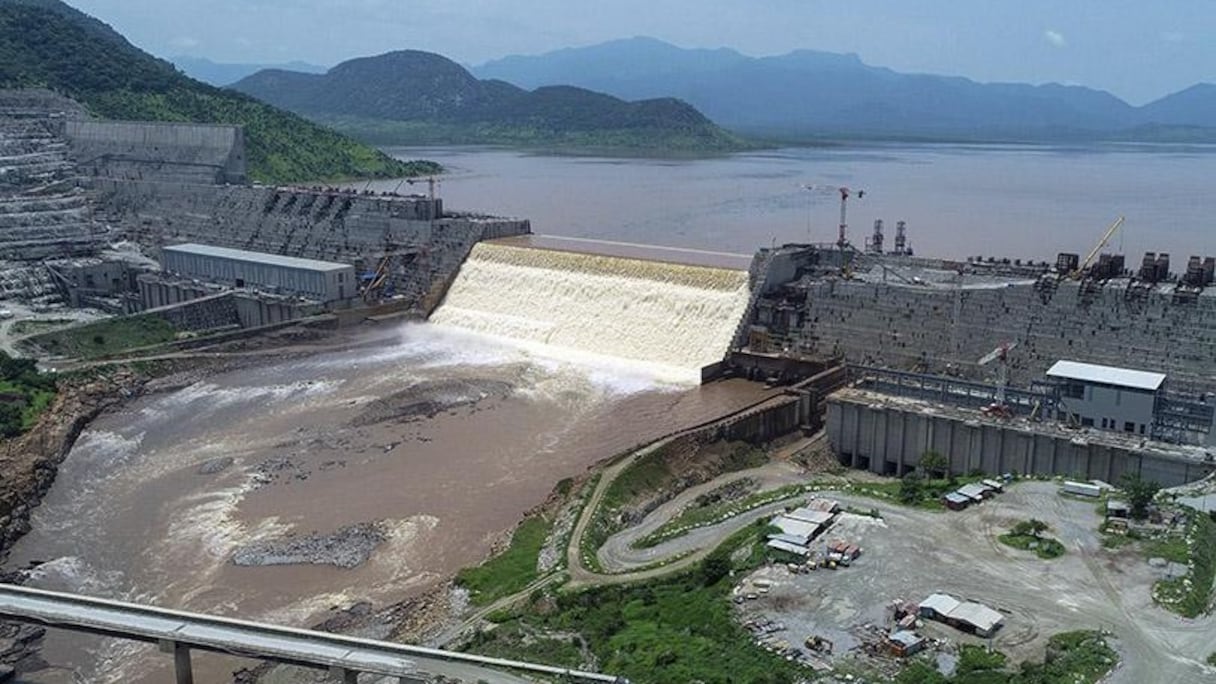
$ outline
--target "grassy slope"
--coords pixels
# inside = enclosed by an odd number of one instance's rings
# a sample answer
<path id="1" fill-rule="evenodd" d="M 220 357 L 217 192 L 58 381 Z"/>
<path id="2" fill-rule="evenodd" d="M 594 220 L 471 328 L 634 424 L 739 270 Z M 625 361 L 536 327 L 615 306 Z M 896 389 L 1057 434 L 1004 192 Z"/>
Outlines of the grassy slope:
<path id="1" fill-rule="evenodd" d="M 537 556 L 552 528 L 551 522 L 542 516 L 526 518 L 515 530 L 509 547 L 502 553 L 475 567 L 462 570 L 457 577 L 457 583 L 469 590 L 471 602 L 477 605 L 485 605 L 521 590 L 537 578 Z"/>
<path id="2" fill-rule="evenodd" d="M 215 88 L 181 75 L 171 65 L 135 48 L 105 26 L 57 3 L 45 2 L 39 7 L 4 1 L 0 5 L 0 87 L 49 87 L 81 101 L 95 114 L 108 118 L 240 124 L 245 127 L 249 173 L 254 179 L 266 182 L 293 182 L 366 176 L 387 177 L 434 173 L 438 167 L 429 162 L 403 163 L 342 135 L 238 93 Z"/>
<path id="3" fill-rule="evenodd" d="M 28 342 L 52 354 L 78 358 L 94 358 L 132 349 L 172 341 L 176 332 L 173 326 L 159 317 L 147 315 L 109 319 L 85 325 L 45 333 L 29 338 Z"/>

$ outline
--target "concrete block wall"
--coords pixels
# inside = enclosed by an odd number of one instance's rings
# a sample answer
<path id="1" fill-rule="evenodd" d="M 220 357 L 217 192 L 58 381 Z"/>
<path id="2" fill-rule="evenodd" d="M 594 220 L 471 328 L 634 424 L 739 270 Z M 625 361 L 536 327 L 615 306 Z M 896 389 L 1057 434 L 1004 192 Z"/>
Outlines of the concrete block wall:
<path id="1" fill-rule="evenodd" d="M 977 470 L 993 475 L 1009 472 L 1117 482 L 1125 473 L 1134 473 L 1169 487 L 1200 479 L 1216 469 L 1216 464 L 1206 461 L 1198 451 L 1181 449 L 1174 454 L 1131 441 L 1107 439 L 1093 433 L 1073 434 L 1038 429 L 1028 424 L 998 422 L 980 418 L 969 419 L 915 405 L 880 404 L 838 395 L 828 398 L 827 426 L 829 441 L 844 464 L 882 474 L 900 476 L 917 468 L 922 454 L 934 450 L 946 457 L 953 473 L 967 473 Z"/>
<path id="2" fill-rule="evenodd" d="M 799 341 L 818 354 L 843 353 L 850 362 L 910 368 L 927 361 L 926 372 L 943 372 L 948 364 L 977 379 L 991 379 L 994 370 L 978 368 L 974 362 L 1003 342 L 1018 341 L 1021 345 L 1010 354 L 1011 381 L 1021 385 L 1037 379 L 1057 360 L 1064 359 L 1166 372 L 1174 388 L 1216 391 L 1216 292 L 1207 291 L 1193 303 L 1176 303 L 1168 287 L 1162 287 L 1137 300 L 1125 297 L 1126 282 L 1113 281 L 1087 303 L 1080 295 L 1078 283 L 1064 282 L 1046 303 L 1030 282 L 983 288 L 933 288 L 824 279 L 807 285 L 806 322 Z"/>

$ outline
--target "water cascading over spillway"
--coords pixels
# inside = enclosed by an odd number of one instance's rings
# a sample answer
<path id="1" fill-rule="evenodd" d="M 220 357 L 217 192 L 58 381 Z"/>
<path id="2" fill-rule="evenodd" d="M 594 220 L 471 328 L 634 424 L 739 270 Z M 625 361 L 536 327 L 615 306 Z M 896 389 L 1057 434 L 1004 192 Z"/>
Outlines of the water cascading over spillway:
<path id="1" fill-rule="evenodd" d="M 451 285 L 442 305 L 431 315 L 432 322 L 517 341 L 526 345 L 544 345 L 560 355 L 570 353 L 614 358 L 671 371 L 683 379 L 698 380 L 701 367 L 721 360 L 747 307 L 749 296 L 747 271 L 483 242 L 475 246 Z"/>

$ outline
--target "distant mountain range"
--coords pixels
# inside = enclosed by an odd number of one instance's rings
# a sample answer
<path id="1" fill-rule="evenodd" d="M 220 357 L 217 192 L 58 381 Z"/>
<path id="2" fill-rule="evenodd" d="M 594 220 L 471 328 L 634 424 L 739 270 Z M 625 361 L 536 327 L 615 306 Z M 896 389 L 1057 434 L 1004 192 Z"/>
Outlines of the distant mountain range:
<path id="1" fill-rule="evenodd" d="M 83 103 L 92 113 L 103 118 L 240 124 L 244 126 L 249 175 L 260 181 L 277 183 L 374 176 L 392 177 L 435 172 L 439 166 L 429 162 L 401 162 L 352 139 L 237 92 L 213 87 L 180 74 L 172 65 L 136 48 L 108 25 L 57 0 L 0 0 L 0 88 L 45 87 L 65 94 Z"/>
<path id="2" fill-rule="evenodd" d="M 754 58 L 729 49 L 684 49 L 650 38 L 635 38 L 529 56 L 510 56 L 471 69 L 477 77 L 503 80 L 530 89 L 558 83 L 584 87 L 629 99 L 669 96 L 685 100 L 725 127 L 742 133 L 790 137 L 835 136 L 1036 140 L 1128 139 L 1216 140 L 1216 85 L 1202 83 L 1138 108 L 1107 92 L 1079 86 L 982 83 L 959 77 L 901 73 L 863 63 L 857 56 L 802 50 L 779 56 Z"/>
<path id="3" fill-rule="evenodd" d="M 215 86 L 227 86 L 263 69 L 282 69 L 307 73 L 324 73 L 328 67 L 297 61 L 275 64 L 231 63 L 218 63 L 202 57 L 178 56 L 169 59 L 175 66 L 188 76 Z"/>
<path id="4" fill-rule="evenodd" d="M 480 143 L 507 144 L 564 148 L 625 148 L 650 151 L 727 151 L 743 148 L 742 140 L 724 131 L 687 103 L 665 96 L 631 102 L 577 87 L 556 85 L 527 90 L 499 80 L 478 80 L 459 64 L 434 53 L 404 50 L 346 61 L 319 75 L 279 69 L 262 70 L 231 85 L 234 89 L 377 144 Z"/>

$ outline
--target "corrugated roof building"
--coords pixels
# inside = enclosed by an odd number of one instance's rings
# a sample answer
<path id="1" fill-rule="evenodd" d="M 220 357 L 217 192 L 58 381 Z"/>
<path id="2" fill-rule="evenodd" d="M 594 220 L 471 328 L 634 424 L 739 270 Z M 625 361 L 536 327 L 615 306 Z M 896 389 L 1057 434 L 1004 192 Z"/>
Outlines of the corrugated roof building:
<path id="1" fill-rule="evenodd" d="M 277 294 L 297 296 L 326 303 L 354 297 L 359 293 L 353 265 L 190 243 L 163 247 L 160 264 L 164 271 L 187 278 L 240 288 L 248 288 Z"/>
<path id="2" fill-rule="evenodd" d="M 1163 391 L 1166 375 L 1162 373 L 1061 360 L 1054 364 L 1046 373 L 1048 379 L 1058 386 L 1060 395 L 1059 418 L 1077 425 L 1150 436 L 1158 395 Z"/>

